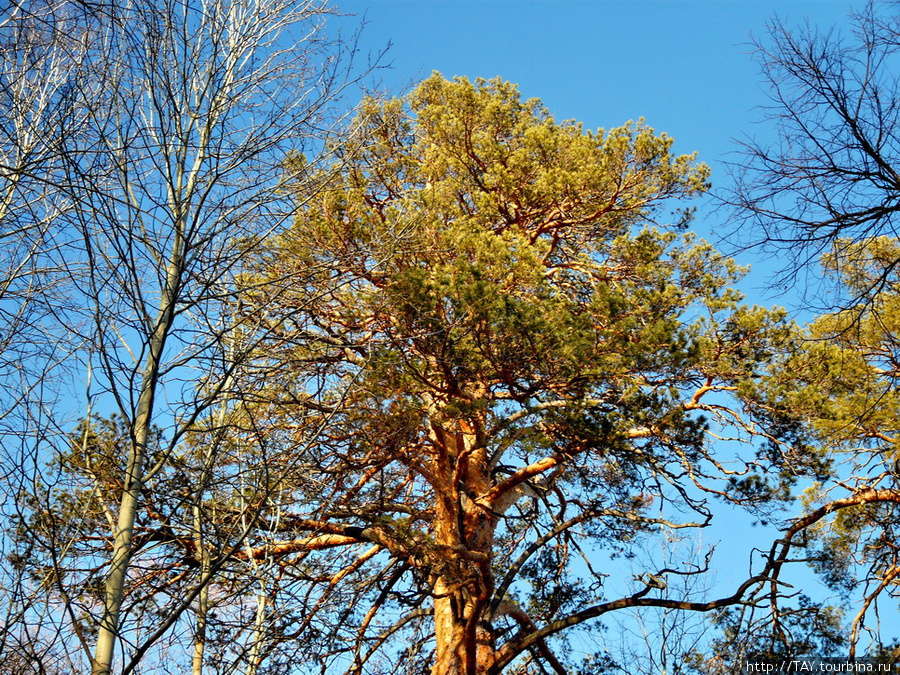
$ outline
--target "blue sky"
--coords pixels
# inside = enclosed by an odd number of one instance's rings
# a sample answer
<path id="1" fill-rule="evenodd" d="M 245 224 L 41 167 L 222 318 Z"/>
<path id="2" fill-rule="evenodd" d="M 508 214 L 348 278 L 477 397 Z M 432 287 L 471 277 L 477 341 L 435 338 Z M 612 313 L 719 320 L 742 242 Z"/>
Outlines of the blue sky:
<path id="1" fill-rule="evenodd" d="M 768 98 L 750 38 L 765 41 L 767 23 L 776 15 L 788 25 L 812 24 L 849 34 L 849 11 L 864 4 L 856 0 L 343 0 L 337 8 L 366 20 L 359 49 L 363 54 L 376 52 L 391 43 L 384 60 L 390 67 L 378 71 L 376 77 L 389 92 L 399 94 L 436 69 L 446 76 L 501 77 L 518 84 L 524 97 L 540 97 L 557 119 L 577 119 L 590 128 L 608 128 L 642 116 L 655 129 L 673 136 L 677 152 L 699 151 L 699 158 L 712 166 L 714 189 L 728 188 L 724 161 L 735 159 L 736 139 L 771 137 L 771 127 L 760 122 Z M 756 266 L 745 288 L 756 289 L 762 302 L 776 300 L 766 289 L 774 265 L 744 253 L 738 261 Z M 695 223 L 695 229 L 712 239 L 727 229 L 724 213 L 706 214 Z M 792 304 L 790 297 L 777 299 L 781 304 Z"/>
<path id="2" fill-rule="evenodd" d="M 750 36 L 765 37 L 765 24 L 776 15 L 795 25 L 808 19 L 816 25 L 848 30 L 848 13 L 860 1 L 834 0 L 754 0 L 748 3 L 731 0 L 343 0 L 337 7 L 366 19 L 360 49 L 373 52 L 391 42 L 385 61 L 392 66 L 377 74 L 391 91 L 398 92 L 437 69 L 447 76 L 500 77 L 519 84 L 524 97 L 541 97 L 558 119 L 578 119 L 590 128 L 614 126 L 643 115 L 651 125 L 674 136 L 680 150 L 698 149 L 707 161 L 717 160 L 730 150 L 730 138 L 754 131 L 753 120 L 761 116 L 755 108 L 767 102 L 758 67 L 751 55 Z"/>

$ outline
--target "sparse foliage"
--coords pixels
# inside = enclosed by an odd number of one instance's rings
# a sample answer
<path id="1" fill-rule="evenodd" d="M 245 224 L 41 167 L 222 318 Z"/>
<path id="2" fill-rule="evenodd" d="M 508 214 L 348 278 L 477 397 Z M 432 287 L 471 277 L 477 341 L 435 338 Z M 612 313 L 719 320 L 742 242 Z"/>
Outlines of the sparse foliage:
<path id="1" fill-rule="evenodd" d="M 897 273 L 900 251 L 897 244 L 900 179 L 897 172 L 900 148 L 900 83 L 898 66 L 900 26 L 894 4 L 869 1 L 853 15 L 851 32 L 809 26 L 793 29 L 775 20 L 765 40 L 758 43 L 758 56 L 773 99 L 767 111 L 777 134 L 774 143 L 750 142 L 738 171 L 738 188 L 732 200 L 742 211 L 751 243 L 777 248 L 789 254 L 788 277 L 805 270 L 809 279 L 823 278 L 833 295 L 816 298 L 827 308 L 807 327 L 802 347 L 786 362 L 784 373 L 769 384 L 785 393 L 782 405 L 803 418 L 814 443 L 833 464 L 833 470 L 804 495 L 806 515 L 792 524 L 791 546 L 781 549 L 784 557 L 803 548 L 824 581 L 843 596 L 860 602 L 849 617 L 849 650 L 869 648 L 881 654 L 887 648 L 877 620 L 878 606 L 895 593 L 897 539 L 895 535 L 897 406 Z M 770 627 L 776 635 L 781 629 L 777 621 Z"/>
<path id="2" fill-rule="evenodd" d="M 41 572 L 19 588 L 6 635 L 22 646 L 32 639 L 66 657 L 70 672 L 127 673 L 179 643 L 192 658 L 195 674 L 205 667 L 210 585 L 241 545 L 255 518 L 243 512 L 258 498 L 222 438 L 223 412 L 240 400 L 234 383 L 251 350 L 255 327 L 238 318 L 235 290 L 249 252 L 286 224 L 295 205 L 284 193 L 284 157 L 319 147 L 334 120 L 331 106 L 349 79 L 347 50 L 323 31 L 330 8 L 317 0 L 174 2 L 147 0 L 90 3 L 19 1 L 3 16 L 2 133 L 0 219 L 11 272 L 0 278 L 1 310 L 17 310 L 9 290 L 40 288 L 33 301 L 50 314 L 41 331 L 58 339 L 57 352 L 80 384 L 62 402 L 43 398 L 30 401 L 28 424 L 4 429 L 4 447 L 25 446 L 20 464 L 10 464 L 19 529 L 11 556 Z M 62 380 L 56 375 L 27 382 L 48 392 Z M 204 447 L 188 449 L 187 434 L 207 433 Z M 216 511 L 223 499 L 231 499 L 227 517 Z M 82 449 L 70 437 L 78 419 Z"/>
<path id="3" fill-rule="evenodd" d="M 787 254 L 790 267 L 784 273 L 791 276 L 805 268 L 813 279 L 820 255 L 829 253 L 835 242 L 899 235 L 896 218 L 900 207 L 900 177 L 896 168 L 900 163 L 900 81 L 898 71 L 900 25 L 890 3 L 869 2 L 852 17 L 852 32 L 809 26 L 795 30 L 781 22 L 772 21 L 768 35 L 757 43 L 758 59 L 770 91 L 771 105 L 765 110 L 776 131 L 775 141 L 746 142 L 744 160 L 736 166 L 737 190 L 729 200 L 742 209 L 737 215 L 753 227 L 742 227 L 744 243 L 764 244 Z M 883 280 L 871 279 L 876 286 Z"/>

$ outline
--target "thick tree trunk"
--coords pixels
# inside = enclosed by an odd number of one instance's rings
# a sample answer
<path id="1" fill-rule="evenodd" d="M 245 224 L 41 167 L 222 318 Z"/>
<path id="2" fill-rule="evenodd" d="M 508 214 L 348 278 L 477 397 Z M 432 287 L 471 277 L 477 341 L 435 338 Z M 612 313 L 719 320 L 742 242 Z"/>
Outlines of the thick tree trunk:
<path id="1" fill-rule="evenodd" d="M 495 660 L 495 650 L 492 632 L 482 623 L 485 607 L 485 603 L 471 597 L 467 592 L 450 588 L 440 579 L 435 586 L 435 631 L 437 647 L 435 664 L 432 670 L 432 675 L 474 675 L 487 672 Z"/>
<path id="2" fill-rule="evenodd" d="M 436 657 L 432 675 L 473 675 L 486 672 L 495 661 L 494 636 L 484 620 L 493 590 L 490 561 L 496 517 L 477 503 L 477 497 L 486 494 L 490 488 L 490 471 L 485 450 L 479 446 L 473 429 L 466 421 L 460 421 L 455 434 L 436 429 L 441 446 L 438 462 L 444 464 L 445 485 L 437 486 L 434 531 L 440 559 L 434 570 L 433 586 L 435 602 Z"/>

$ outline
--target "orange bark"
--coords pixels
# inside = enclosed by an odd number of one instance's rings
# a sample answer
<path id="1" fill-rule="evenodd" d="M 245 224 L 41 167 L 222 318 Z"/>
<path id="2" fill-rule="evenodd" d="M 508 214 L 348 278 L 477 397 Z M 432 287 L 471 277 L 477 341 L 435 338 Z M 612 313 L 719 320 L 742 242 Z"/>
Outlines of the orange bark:
<path id="1" fill-rule="evenodd" d="M 442 480 L 435 485 L 436 499 L 434 534 L 440 559 L 435 564 L 433 574 L 436 657 L 432 675 L 472 675 L 486 672 L 495 661 L 495 646 L 492 632 L 483 621 L 493 589 L 490 558 L 497 518 L 484 504 L 484 498 L 492 489 L 489 462 L 485 449 L 477 444 L 477 435 L 467 422 L 459 420 L 455 434 L 443 430 L 435 435 L 441 442 L 437 454 Z"/>

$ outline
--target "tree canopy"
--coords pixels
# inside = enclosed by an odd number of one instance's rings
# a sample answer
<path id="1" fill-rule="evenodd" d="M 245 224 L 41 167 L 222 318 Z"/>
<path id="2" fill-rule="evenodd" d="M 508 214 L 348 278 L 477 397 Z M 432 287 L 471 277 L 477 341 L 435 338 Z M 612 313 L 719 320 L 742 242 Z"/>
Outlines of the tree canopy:
<path id="1" fill-rule="evenodd" d="M 498 673 L 514 661 L 564 671 L 548 639 L 571 626 L 617 609 L 647 605 L 705 611 L 736 602 L 755 583 L 751 579 L 731 597 L 696 601 L 667 591 L 667 576 L 703 574 L 707 565 L 688 559 L 668 568 L 647 566 L 630 580 L 621 561 L 641 537 L 709 524 L 714 498 L 756 509 L 781 496 L 792 475 L 821 471 L 818 455 L 802 443 L 799 424 L 770 401 L 763 381 L 769 361 L 781 359 L 796 333 L 782 311 L 743 306 L 734 285 L 742 270 L 681 227 L 661 222 L 659 215 L 706 189 L 708 169 L 690 156 L 671 154 L 671 139 L 639 122 L 590 133 L 574 122 L 557 123 L 537 100 L 522 101 L 515 86 L 500 80 L 447 80 L 435 73 L 403 100 L 366 101 L 333 167 L 306 173 L 296 188 L 302 199 L 310 183 L 320 186 L 319 197 L 302 202 L 292 229 L 268 244 L 248 285 L 245 310 L 275 333 L 264 358 L 282 363 L 280 375 L 260 383 L 258 409 L 277 410 L 275 428 L 301 430 L 327 422 L 326 432 L 298 460 L 306 474 L 294 501 L 268 517 L 279 539 L 259 549 L 326 580 L 315 593 L 321 652 L 356 673 L 396 634 L 404 634 L 403 668 L 436 673 Z M 311 392 L 309 372 L 325 386 Z M 340 548 L 317 557 L 319 547 Z"/>
<path id="2" fill-rule="evenodd" d="M 738 289 L 746 270 L 691 232 L 692 200 L 709 190 L 709 169 L 639 119 L 605 131 L 559 120 L 507 81 L 430 76 L 402 98 L 366 97 L 339 135 L 326 135 L 331 103 L 345 85 L 344 46 L 321 31 L 329 7 L 318 1 L 72 3 L 17 3 L 0 27 L 22 39 L 0 43 L 0 98 L 17 104 L 0 109 L 0 237 L 4 263 L 0 279 L 0 369 L 24 385 L 0 390 L 0 487 L 7 524 L 2 534 L 0 668 L 20 672 L 160 672 L 501 674 L 688 671 L 708 675 L 735 670 L 746 656 L 824 655 L 843 649 L 892 659 L 897 651 L 871 622 L 900 579 L 897 519 L 899 244 L 892 230 L 893 101 L 878 107 L 890 87 L 855 70 L 871 62 L 874 74 L 895 48 L 893 25 L 868 13 L 859 18 L 865 50 L 847 51 L 820 35 L 806 42 L 778 29 L 770 71 L 785 112 L 784 144 L 777 152 L 758 147 L 738 201 L 776 239 L 821 247 L 823 270 L 843 299 L 801 327 L 782 309 L 747 305 Z M 833 606 L 790 585 L 789 563 L 810 563 L 840 600 Z M 616 651 L 610 625 L 651 626 L 645 644 Z M 753 539 L 732 525 L 736 512 L 767 526 Z M 724 584 L 711 581 L 718 566 L 743 564 Z M 881 114 L 877 121 L 858 121 L 852 110 Z M 17 103 L 45 90 L 33 110 Z M 309 31 L 292 43 L 290 28 Z"/>

